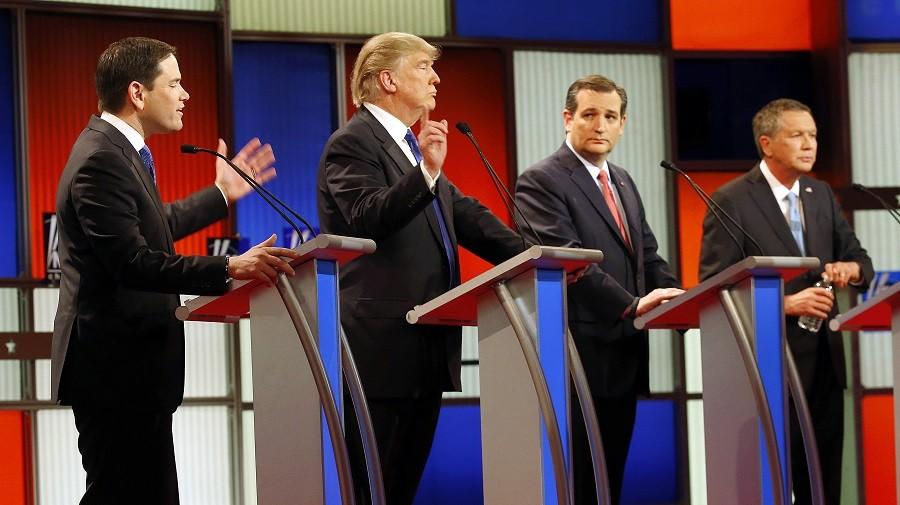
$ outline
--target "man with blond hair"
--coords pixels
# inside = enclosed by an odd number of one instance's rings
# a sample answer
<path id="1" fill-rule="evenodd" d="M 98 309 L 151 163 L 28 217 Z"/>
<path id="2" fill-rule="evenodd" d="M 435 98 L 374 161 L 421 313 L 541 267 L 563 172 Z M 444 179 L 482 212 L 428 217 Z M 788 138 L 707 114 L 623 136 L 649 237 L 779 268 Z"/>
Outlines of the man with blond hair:
<path id="1" fill-rule="evenodd" d="M 495 264 L 523 250 L 526 243 L 476 200 L 462 194 L 442 172 L 447 150 L 448 122 L 428 119 L 435 106 L 439 78 L 433 67 L 441 52 L 418 36 L 402 33 L 385 33 L 369 39 L 360 51 L 351 76 L 352 97 L 358 110 L 348 124 L 334 133 L 326 145 L 319 165 L 317 203 L 322 232 L 375 239 L 377 252 L 358 258 L 341 269 L 341 319 L 360 373 L 375 430 L 388 505 L 412 504 L 431 447 L 441 404 L 442 391 L 460 391 L 461 335 L 459 327 L 415 326 L 405 323 L 405 312 L 460 284 L 458 244 Z M 367 504 L 366 469 L 355 421 L 348 415 L 348 439 L 358 502 Z M 409 128 L 417 121 L 421 129 L 417 139 Z"/>

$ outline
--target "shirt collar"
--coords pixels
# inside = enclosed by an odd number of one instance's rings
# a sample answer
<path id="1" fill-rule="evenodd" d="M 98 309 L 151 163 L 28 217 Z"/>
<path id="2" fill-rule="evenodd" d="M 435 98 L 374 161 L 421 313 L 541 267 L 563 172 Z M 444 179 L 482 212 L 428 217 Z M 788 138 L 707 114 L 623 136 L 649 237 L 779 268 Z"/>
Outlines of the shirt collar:
<path id="1" fill-rule="evenodd" d="M 599 167 L 593 164 L 581 156 L 573 147 L 567 136 L 565 143 L 570 150 L 582 163 L 591 175 L 593 179 L 597 180 L 601 171 L 606 171 L 608 179 L 610 176 L 607 160 L 604 160 Z"/>
<path id="2" fill-rule="evenodd" d="M 410 128 L 396 117 L 383 109 L 369 102 L 364 102 L 364 106 L 369 110 L 382 126 L 386 129 L 389 134 L 398 144 L 402 145 L 406 144 L 405 137 Z"/>
<path id="3" fill-rule="evenodd" d="M 134 148 L 138 153 L 146 144 L 143 137 L 129 124 L 117 116 L 104 110 L 99 118 L 110 124 L 123 134 L 129 142 Z"/>
<path id="4" fill-rule="evenodd" d="M 800 195 L 800 188 L 799 179 L 795 181 L 791 188 L 786 187 L 774 176 L 764 160 L 760 162 L 760 169 L 775 197 L 778 202 L 782 201 L 789 193 L 793 193 L 798 199 Z"/>

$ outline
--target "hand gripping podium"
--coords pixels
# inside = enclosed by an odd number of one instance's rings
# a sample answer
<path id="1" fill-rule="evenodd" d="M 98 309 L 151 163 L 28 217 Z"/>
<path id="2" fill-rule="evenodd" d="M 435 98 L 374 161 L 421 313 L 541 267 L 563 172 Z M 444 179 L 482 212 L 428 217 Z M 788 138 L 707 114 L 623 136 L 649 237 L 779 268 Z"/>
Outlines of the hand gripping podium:
<path id="1" fill-rule="evenodd" d="M 892 353 L 894 381 L 894 423 L 895 445 L 895 479 L 898 499 L 897 503 L 900 504 L 900 434 L 900 388 L 896 385 L 900 384 L 900 283 L 896 283 L 886 288 L 882 289 L 874 296 L 870 298 L 865 302 L 838 316 L 829 322 L 830 328 L 834 331 L 879 331 L 890 330 L 892 334 Z"/>
<path id="2" fill-rule="evenodd" d="M 567 335 L 566 294 L 566 273 L 603 260 L 598 250 L 533 246 L 527 250 L 438 297 L 407 312 L 407 321 L 413 324 L 478 325 L 479 345 L 484 502 L 489 505 L 511 504 L 524 505 L 552 504 L 565 505 L 572 503 L 569 470 L 571 466 L 569 423 L 569 370 L 581 371 L 572 377 L 579 392 L 588 390 L 572 341 Z M 599 434 L 593 409 L 589 404 L 588 430 L 594 441 Z M 595 480 L 605 482 L 606 472 L 595 456 Z M 608 497 L 608 487 L 598 484 L 599 496 Z M 602 458 L 600 444 L 593 442 L 592 450 Z"/>
<path id="3" fill-rule="evenodd" d="M 303 256 L 292 264 L 297 272 L 293 278 L 279 275 L 275 288 L 258 281 L 230 281 L 227 292 L 220 296 L 202 296 L 187 301 L 175 311 L 180 320 L 234 322 L 249 313 L 252 333 L 252 353 L 258 504 L 265 505 L 295 503 L 331 505 L 353 503 L 352 484 L 343 434 L 342 365 L 352 395 L 356 376 L 348 348 L 343 349 L 340 325 L 338 273 L 339 265 L 376 249 L 372 240 L 321 234 L 295 249 Z M 368 420 L 365 402 L 357 402 L 353 393 L 356 410 L 362 407 Z M 371 423 L 359 423 L 363 434 Z M 377 461 L 374 451 L 366 459 Z M 346 376 L 347 367 L 355 373 Z"/>
<path id="4" fill-rule="evenodd" d="M 783 307 L 783 283 L 819 265 L 818 258 L 784 257 L 747 257 L 676 298 L 655 308 L 634 321 L 637 328 L 683 329 L 700 328 L 701 332 L 704 425 L 706 453 L 707 501 L 712 504 L 768 504 L 781 505 L 790 503 L 789 424 L 786 379 L 799 388 L 799 378 L 791 371 L 792 359 L 786 344 Z M 793 396 L 800 412 L 801 425 L 811 434 L 803 393 Z M 813 479 L 814 498 L 820 483 Z M 811 466 L 811 473 L 817 473 L 818 464 Z"/>

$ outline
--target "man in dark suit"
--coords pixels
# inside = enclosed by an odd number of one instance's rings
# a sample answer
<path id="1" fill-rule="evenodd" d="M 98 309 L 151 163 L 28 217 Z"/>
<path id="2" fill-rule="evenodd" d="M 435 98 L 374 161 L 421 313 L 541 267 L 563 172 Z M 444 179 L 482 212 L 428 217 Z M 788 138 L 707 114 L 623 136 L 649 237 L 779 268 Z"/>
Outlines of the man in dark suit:
<path id="1" fill-rule="evenodd" d="M 861 245 L 843 215 L 828 184 L 809 177 L 817 152 L 816 125 L 809 108 L 796 100 L 778 99 L 764 106 L 753 118 L 753 134 L 762 161 L 750 171 L 720 188 L 712 197 L 762 246 L 761 251 L 737 229 L 731 229 L 749 255 L 818 257 L 824 267 L 785 283 L 786 337 L 795 359 L 811 411 L 822 470 L 826 504 L 837 505 L 840 501 L 843 430 L 843 389 L 845 385 L 845 365 L 841 334 L 829 330 L 826 323 L 815 333 L 798 326 L 798 317 L 807 316 L 823 319 L 834 317 L 838 312 L 832 293 L 823 288 L 812 287 L 825 276 L 837 287 L 853 286 L 865 290 L 874 273 L 871 260 Z M 707 212 L 701 251 L 700 278 L 706 279 L 742 259 L 743 254 L 713 217 Z M 791 406 L 791 459 L 795 504 L 810 504 L 811 500 L 805 455 L 795 412 Z"/>
<path id="2" fill-rule="evenodd" d="M 189 96 L 182 86 L 174 47 L 150 38 L 127 38 L 110 45 L 99 58 L 96 80 L 101 116 L 93 116 L 73 147 L 58 186 L 57 211 L 60 233 L 58 248 L 62 275 L 52 346 L 52 390 L 54 400 L 72 407 L 79 436 L 78 443 L 87 477 L 87 488 L 81 504 L 177 504 L 179 500 L 171 426 L 173 413 L 182 400 L 184 376 L 184 328 L 174 315 L 181 294 L 223 294 L 228 279 L 258 279 L 271 283 L 279 271 L 294 274 L 289 264 L 278 256 L 298 257 L 293 251 L 272 246 L 274 235 L 243 255 L 230 258 L 175 255 L 173 242 L 226 216 L 230 204 L 250 192 L 249 186 L 221 162 L 217 162 L 215 184 L 173 204 L 162 205 L 155 183 L 155 166 L 144 140 L 154 134 L 181 130 L 183 109 Z M 272 148 L 254 139 L 234 159 L 261 182 L 274 176 Z M 225 143 L 220 141 L 219 151 L 225 153 Z"/>
<path id="3" fill-rule="evenodd" d="M 440 51 L 417 36 L 401 33 L 386 33 L 369 39 L 359 53 L 351 77 L 352 97 L 359 110 L 347 125 L 333 134 L 324 149 L 318 172 L 318 211 L 323 232 L 370 238 L 377 242 L 377 251 L 341 268 L 341 318 L 357 363 L 371 413 L 383 471 L 388 504 L 395 505 L 412 504 L 432 443 L 443 391 L 460 390 L 461 335 L 459 328 L 409 325 L 405 321 L 405 312 L 460 283 L 457 245 L 461 245 L 492 263 L 500 262 L 524 250 L 524 241 L 477 201 L 462 194 L 442 172 L 446 151 L 447 122 L 429 120 L 440 80 L 432 67 Z M 348 421 L 348 435 L 359 502 L 368 502 L 365 466 L 354 421 Z M 417 140 L 409 127 L 419 120 L 421 130 Z"/>
<path id="4" fill-rule="evenodd" d="M 533 226 L 538 237 L 531 236 L 527 226 L 523 231 L 530 240 L 540 239 L 545 245 L 599 249 L 604 252 L 604 260 L 599 266 L 588 269 L 580 279 L 568 287 L 568 312 L 569 324 L 586 371 L 602 434 L 613 502 L 618 503 L 636 413 L 637 395 L 649 393 L 647 332 L 634 329 L 633 319 L 683 292 L 665 260 L 659 256 L 655 237 L 646 220 L 642 201 L 633 181 L 624 169 L 607 162 L 607 158 L 624 131 L 626 119 L 627 95 L 624 89 L 608 78 L 598 75 L 590 75 L 574 82 L 569 88 L 563 113 L 566 141 L 555 153 L 529 168 L 518 178 L 516 202 Z M 575 501 L 580 504 L 597 503 L 585 429 L 577 408 L 573 408 L 573 448 Z"/>

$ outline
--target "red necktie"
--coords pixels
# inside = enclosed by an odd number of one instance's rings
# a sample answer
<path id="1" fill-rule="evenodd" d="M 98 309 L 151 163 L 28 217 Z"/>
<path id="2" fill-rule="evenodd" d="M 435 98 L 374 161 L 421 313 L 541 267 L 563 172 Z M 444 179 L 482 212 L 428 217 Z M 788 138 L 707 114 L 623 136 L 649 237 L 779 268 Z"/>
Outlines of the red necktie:
<path id="1" fill-rule="evenodd" d="M 610 186 L 609 179 L 607 172 L 603 170 L 601 170 L 598 177 L 601 184 L 601 189 L 606 203 L 614 219 L 619 230 L 620 235 L 628 248 L 632 250 L 632 247 L 627 234 L 625 230 L 623 221 L 619 213 L 612 190 Z"/>

